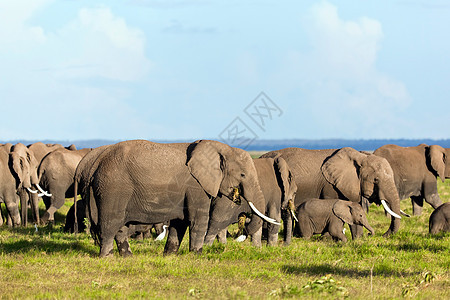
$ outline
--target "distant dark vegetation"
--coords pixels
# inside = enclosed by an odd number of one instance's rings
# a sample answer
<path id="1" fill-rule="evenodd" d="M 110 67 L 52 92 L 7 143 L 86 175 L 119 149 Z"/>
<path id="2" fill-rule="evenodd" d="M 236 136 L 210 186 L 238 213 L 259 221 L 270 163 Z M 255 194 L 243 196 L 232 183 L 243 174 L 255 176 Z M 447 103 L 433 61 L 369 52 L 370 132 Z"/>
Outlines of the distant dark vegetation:
<path id="1" fill-rule="evenodd" d="M 351 147 L 357 150 L 373 151 L 383 145 L 388 144 L 394 144 L 405 147 L 410 146 L 416 146 L 422 143 L 430 145 L 436 144 L 446 148 L 450 148 L 450 139 L 432 140 L 434 139 L 376 139 L 368 140 L 362 139 L 358 140 L 344 139 L 323 139 L 319 140 L 303 139 L 287 139 L 267 140 L 259 139 L 246 144 L 232 143 L 231 146 L 242 148 L 249 151 L 268 151 L 291 147 L 296 147 L 308 149 L 330 149 L 346 147 Z M 105 140 L 98 139 L 94 140 L 75 140 L 71 141 L 67 140 L 40 140 L 45 143 L 58 143 L 64 146 L 75 144 L 78 149 L 85 148 L 92 148 L 104 145 L 117 143 L 120 140 Z M 10 142 L 14 144 L 20 142 L 26 145 L 39 141 L 37 140 L 15 140 L 13 141 L 2 141 L 2 143 Z M 181 142 L 191 142 L 194 140 L 153 140 L 151 141 L 164 143 Z"/>

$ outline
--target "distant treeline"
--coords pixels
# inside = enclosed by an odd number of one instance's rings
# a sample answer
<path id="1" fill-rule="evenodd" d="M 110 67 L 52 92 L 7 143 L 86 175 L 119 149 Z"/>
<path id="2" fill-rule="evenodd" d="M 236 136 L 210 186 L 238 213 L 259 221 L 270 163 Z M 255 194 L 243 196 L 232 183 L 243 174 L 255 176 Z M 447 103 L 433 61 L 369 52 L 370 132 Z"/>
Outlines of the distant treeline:
<path id="1" fill-rule="evenodd" d="M 310 149 L 330 149 L 346 147 L 351 147 L 357 150 L 373 151 L 383 145 L 388 144 L 394 144 L 405 147 L 410 146 L 416 146 L 422 143 L 430 145 L 436 144 L 446 148 L 450 148 L 450 139 L 432 140 L 434 139 L 374 139 L 370 140 L 332 139 L 310 140 L 312 139 L 290 139 L 268 140 L 264 140 L 255 140 L 249 143 L 241 144 L 235 144 L 231 143 L 231 146 L 242 148 L 249 151 L 267 151 L 280 149 L 290 147 L 296 147 Z M 103 145 L 112 144 L 119 142 L 118 140 L 76 140 L 72 141 L 52 140 L 41 140 L 41 142 L 48 143 L 58 143 L 67 146 L 74 143 L 79 149 L 84 148 L 91 148 L 98 147 Z M 152 140 L 152 141 L 164 143 L 179 142 L 192 142 L 192 140 Z M 31 140 L 16 140 L 14 141 L 3 141 L 2 143 L 10 142 L 14 144 L 20 142 L 26 145 L 36 142 Z"/>

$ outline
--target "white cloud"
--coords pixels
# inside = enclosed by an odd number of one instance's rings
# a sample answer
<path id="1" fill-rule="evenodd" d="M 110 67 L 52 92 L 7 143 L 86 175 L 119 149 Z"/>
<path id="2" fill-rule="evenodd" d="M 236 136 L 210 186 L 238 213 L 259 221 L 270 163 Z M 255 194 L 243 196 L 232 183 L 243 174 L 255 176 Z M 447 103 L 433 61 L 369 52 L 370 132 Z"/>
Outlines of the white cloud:
<path id="1" fill-rule="evenodd" d="M 2 108 L 11 113 L 0 119 L 2 139 L 37 138 L 79 139 L 90 138 L 123 138 L 127 136 L 136 137 L 142 136 L 148 132 L 144 121 L 139 118 L 138 113 L 129 102 L 132 95 L 131 85 L 144 81 L 152 65 L 145 53 L 146 37 L 141 30 L 127 24 L 125 19 L 114 14 L 108 7 L 88 8 L 81 8 L 74 19 L 65 21 L 61 27 L 55 28 L 41 26 L 44 22 L 35 17 L 38 11 L 45 8 L 48 1 L 37 1 L 30 5 L 17 1 L 4 1 L 12 4 L 6 7 L 3 1 L 0 5 L 0 16 L 1 28 L 8 28 L 8 31 L 0 31 L 0 79 L 0 84 Z M 19 111 L 25 115 L 18 119 Z"/>
<path id="2" fill-rule="evenodd" d="M 303 107 L 309 111 L 307 118 L 310 122 L 317 124 L 310 132 L 323 137 L 363 138 L 367 137 L 376 138 L 395 137 L 399 134 L 404 134 L 410 124 L 408 120 L 401 115 L 402 111 L 409 106 L 411 100 L 403 83 L 378 70 L 376 64 L 377 57 L 383 37 L 382 25 L 379 21 L 366 17 L 361 17 L 354 20 L 345 20 L 339 15 L 336 7 L 325 0 L 312 7 L 303 24 L 307 31 L 311 47 L 310 51 L 290 53 L 287 57 L 287 68 L 292 75 L 294 79 L 289 81 L 291 85 L 295 82 L 309 102 Z"/>

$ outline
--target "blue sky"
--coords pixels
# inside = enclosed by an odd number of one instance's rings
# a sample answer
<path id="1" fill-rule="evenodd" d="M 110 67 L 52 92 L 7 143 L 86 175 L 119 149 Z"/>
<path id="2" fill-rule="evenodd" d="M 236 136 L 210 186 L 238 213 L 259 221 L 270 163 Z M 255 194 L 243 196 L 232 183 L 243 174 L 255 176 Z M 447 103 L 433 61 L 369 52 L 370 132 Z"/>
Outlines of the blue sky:
<path id="1" fill-rule="evenodd" d="M 0 122 L 0 136 L 2 140 L 29 139 L 77 140 L 98 138 L 120 140 L 139 138 L 154 140 L 217 138 L 237 119 L 261 139 L 306 138 L 310 139 L 339 138 L 357 139 L 398 138 L 449 138 L 448 130 L 450 99 L 450 4 L 446 1 L 385 1 L 382 6 L 376 1 L 169 1 L 134 0 L 122 1 L 16 0 L 0 2 L 0 100 L 2 111 Z M 260 128 L 245 110 L 262 91 L 279 109 Z"/>

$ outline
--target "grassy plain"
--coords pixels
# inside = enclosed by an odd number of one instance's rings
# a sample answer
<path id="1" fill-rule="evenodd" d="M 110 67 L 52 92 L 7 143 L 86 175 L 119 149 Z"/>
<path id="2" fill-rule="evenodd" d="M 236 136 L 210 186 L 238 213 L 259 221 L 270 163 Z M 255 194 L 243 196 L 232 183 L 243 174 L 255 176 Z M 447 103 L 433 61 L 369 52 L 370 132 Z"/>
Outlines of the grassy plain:
<path id="1" fill-rule="evenodd" d="M 249 241 L 237 243 L 230 239 L 225 247 L 216 243 L 210 247 L 205 247 L 202 255 L 188 253 L 187 239 L 184 240 L 179 255 L 163 256 L 164 243 L 151 240 L 131 241 L 134 256 L 124 259 L 118 256 L 105 259 L 97 258 L 98 248 L 88 234 L 63 234 L 61 226 L 70 204 L 66 203 L 61 213 L 57 215 L 57 225 L 52 228 L 39 226 L 36 233 L 34 227 L 10 229 L 4 226 L 0 228 L 0 299 L 11 299 L 120 298 L 183 299 L 197 298 L 204 299 L 238 299 L 325 298 L 376 299 L 409 297 L 423 299 L 450 299 L 450 234 L 428 235 L 428 218 L 431 212 L 430 206 L 425 204 L 423 216 L 403 218 L 399 233 L 387 239 L 381 236 L 388 227 L 389 221 L 380 207 L 371 207 L 368 219 L 376 231 L 375 237 L 368 237 L 342 244 L 316 237 L 309 241 L 295 238 L 290 246 L 253 248 Z M 438 182 L 441 198 L 446 202 L 450 200 L 450 180 Z M 411 213 L 411 204 L 404 199 L 401 206 L 404 211 Z"/>

